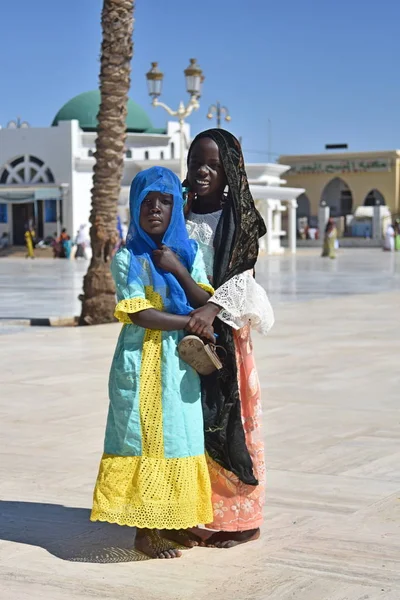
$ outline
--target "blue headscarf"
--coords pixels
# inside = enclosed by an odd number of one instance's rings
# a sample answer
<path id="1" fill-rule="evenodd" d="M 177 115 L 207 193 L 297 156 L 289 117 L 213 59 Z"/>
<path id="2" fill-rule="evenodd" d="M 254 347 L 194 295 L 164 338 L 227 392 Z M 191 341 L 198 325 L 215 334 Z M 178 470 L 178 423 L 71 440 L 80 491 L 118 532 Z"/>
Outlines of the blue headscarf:
<path id="1" fill-rule="evenodd" d="M 164 310 L 173 314 L 188 315 L 193 309 L 188 302 L 185 292 L 173 274 L 165 272 L 154 264 L 152 257 L 153 250 L 157 249 L 157 245 L 147 233 L 140 227 L 140 212 L 142 203 L 148 194 L 155 191 L 172 195 L 173 199 L 173 206 L 169 225 L 163 237 L 162 243 L 172 249 L 177 255 L 189 272 L 191 272 L 197 249 L 197 243 L 189 239 L 184 219 L 182 189 L 179 179 L 172 171 L 163 167 L 153 167 L 137 174 L 132 182 L 130 192 L 130 211 L 131 219 L 127 237 L 126 246 L 132 254 L 128 276 L 128 283 L 140 282 L 146 285 L 152 285 L 154 291 L 162 296 Z M 147 277 L 149 272 L 152 277 Z"/>

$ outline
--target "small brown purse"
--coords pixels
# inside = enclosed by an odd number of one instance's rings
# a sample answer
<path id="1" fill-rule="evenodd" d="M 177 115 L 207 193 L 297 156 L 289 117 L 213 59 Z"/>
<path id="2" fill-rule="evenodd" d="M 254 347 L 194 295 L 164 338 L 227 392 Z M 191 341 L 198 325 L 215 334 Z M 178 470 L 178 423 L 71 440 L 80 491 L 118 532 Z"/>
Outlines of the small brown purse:
<path id="1" fill-rule="evenodd" d="M 200 338 L 195 335 L 189 335 L 184 337 L 178 345 L 178 352 L 181 359 L 191 366 L 201 375 L 209 375 L 215 371 L 223 369 L 223 365 L 217 353 L 216 349 L 218 348 L 225 351 L 222 347 L 209 343 L 204 343 Z"/>

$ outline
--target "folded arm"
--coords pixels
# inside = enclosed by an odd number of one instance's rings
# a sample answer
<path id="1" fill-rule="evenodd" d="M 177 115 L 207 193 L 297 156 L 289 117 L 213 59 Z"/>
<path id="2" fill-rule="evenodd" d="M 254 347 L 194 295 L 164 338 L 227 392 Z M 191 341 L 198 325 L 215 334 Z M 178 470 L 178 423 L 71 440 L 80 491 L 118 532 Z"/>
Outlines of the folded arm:
<path id="1" fill-rule="evenodd" d="M 176 315 L 169 313 L 163 312 L 153 308 L 149 308 L 141 311 L 129 314 L 129 317 L 133 324 L 146 329 L 166 331 L 174 331 L 187 329 L 191 318 L 190 315 L 185 316 L 181 315 Z M 212 325 L 203 329 L 201 336 L 211 342 L 215 343 L 214 333 Z"/>
<path id="2" fill-rule="evenodd" d="M 160 330 L 165 331 L 173 331 L 185 329 L 190 319 L 189 316 L 176 315 L 160 311 L 153 308 L 152 308 L 129 314 L 129 317 L 132 323 L 146 329 Z"/>

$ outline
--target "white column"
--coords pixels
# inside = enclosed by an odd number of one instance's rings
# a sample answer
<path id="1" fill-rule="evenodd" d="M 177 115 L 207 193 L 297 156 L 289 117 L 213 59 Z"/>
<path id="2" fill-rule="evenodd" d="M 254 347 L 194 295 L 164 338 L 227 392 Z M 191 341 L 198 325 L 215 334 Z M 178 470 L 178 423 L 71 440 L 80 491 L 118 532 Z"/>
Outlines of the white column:
<path id="1" fill-rule="evenodd" d="M 288 217 L 288 226 L 289 230 L 288 234 L 289 242 L 289 249 L 292 254 L 296 254 L 296 248 L 297 226 L 297 218 L 296 220 L 297 212 L 297 203 L 296 199 L 288 200 L 288 208 L 289 212 Z"/>
<path id="2" fill-rule="evenodd" d="M 271 204 L 272 204 L 272 200 L 266 199 L 266 223 L 267 231 L 266 236 L 267 254 L 272 254 L 273 224 L 272 214 L 273 210 Z"/>
<path id="3" fill-rule="evenodd" d="M 380 208 L 381 208 L 379 204 L 375 204 L 373 207 L 373 211 L 372 232 L 372 236 L 374 240 L 381 240 L 382 235 L 381 224 L 381 215 Z"/>
<path id="4" fill-rule="evenodd" d="M 263 200 L 256 200 L 255 198 L 255 205 L 265 222 L 265 205 Z M 259 239 L 259 249 L 262 254 L 266 251 L 266 235 Z"/>
<path id="5" fill-rule="evenodd" d="M 281 214 L 276 205 L 276 201 L 275 204 L 273 214 L 273 230 L 276 235 L 277 233 L 281 231 L 282 227 Z"/>

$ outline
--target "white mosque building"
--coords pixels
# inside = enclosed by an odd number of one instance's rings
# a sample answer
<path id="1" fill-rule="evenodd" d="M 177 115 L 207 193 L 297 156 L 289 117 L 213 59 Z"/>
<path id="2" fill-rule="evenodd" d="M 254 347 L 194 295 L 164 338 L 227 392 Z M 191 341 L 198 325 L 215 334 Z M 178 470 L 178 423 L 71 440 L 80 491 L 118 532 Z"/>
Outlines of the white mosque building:
<path id="1" fill-rule="evenodd" d="M 69 100 L 57 113 L 49 127 L 0 128 L 0 236 L 7 232 L 11 244 L 23 245 L 26 222 L 33 221 L 39 238 L 50 236 L 65 227 L 72 237 L 79 227 L 89 221 L 97 119 L 101 94 L 96 90 L 83 93 Z M 179 174 L 179 124 L 175 121 L 168 122 L 165 129 L 154 128 L 146 111 L 130 99 L 128 103 L 127 132 L 124 169 L 119 204 L 119 212 L 123 223 L 128 220 L 128 204 L 130 183 L 138 172 L 151 166 L 162 164 Z M 260 206 L 270 230 L 262 244 L 269 253 L 280 252 L 280 239 L 286 232 L 281 231 L 281 213 L 289 209 L 289 246 L 294 252 L 296 227 L 296 197 L 304 191 L 296 188 L 280 187 L 285 183 L 280 177 L 289 167 L 276 164 L 257 164 L 248 163 L 246 167 L 254 198 L 260 200 Z M 190 141 L 190 127 L 185 123 L 185 138 Z"/>

